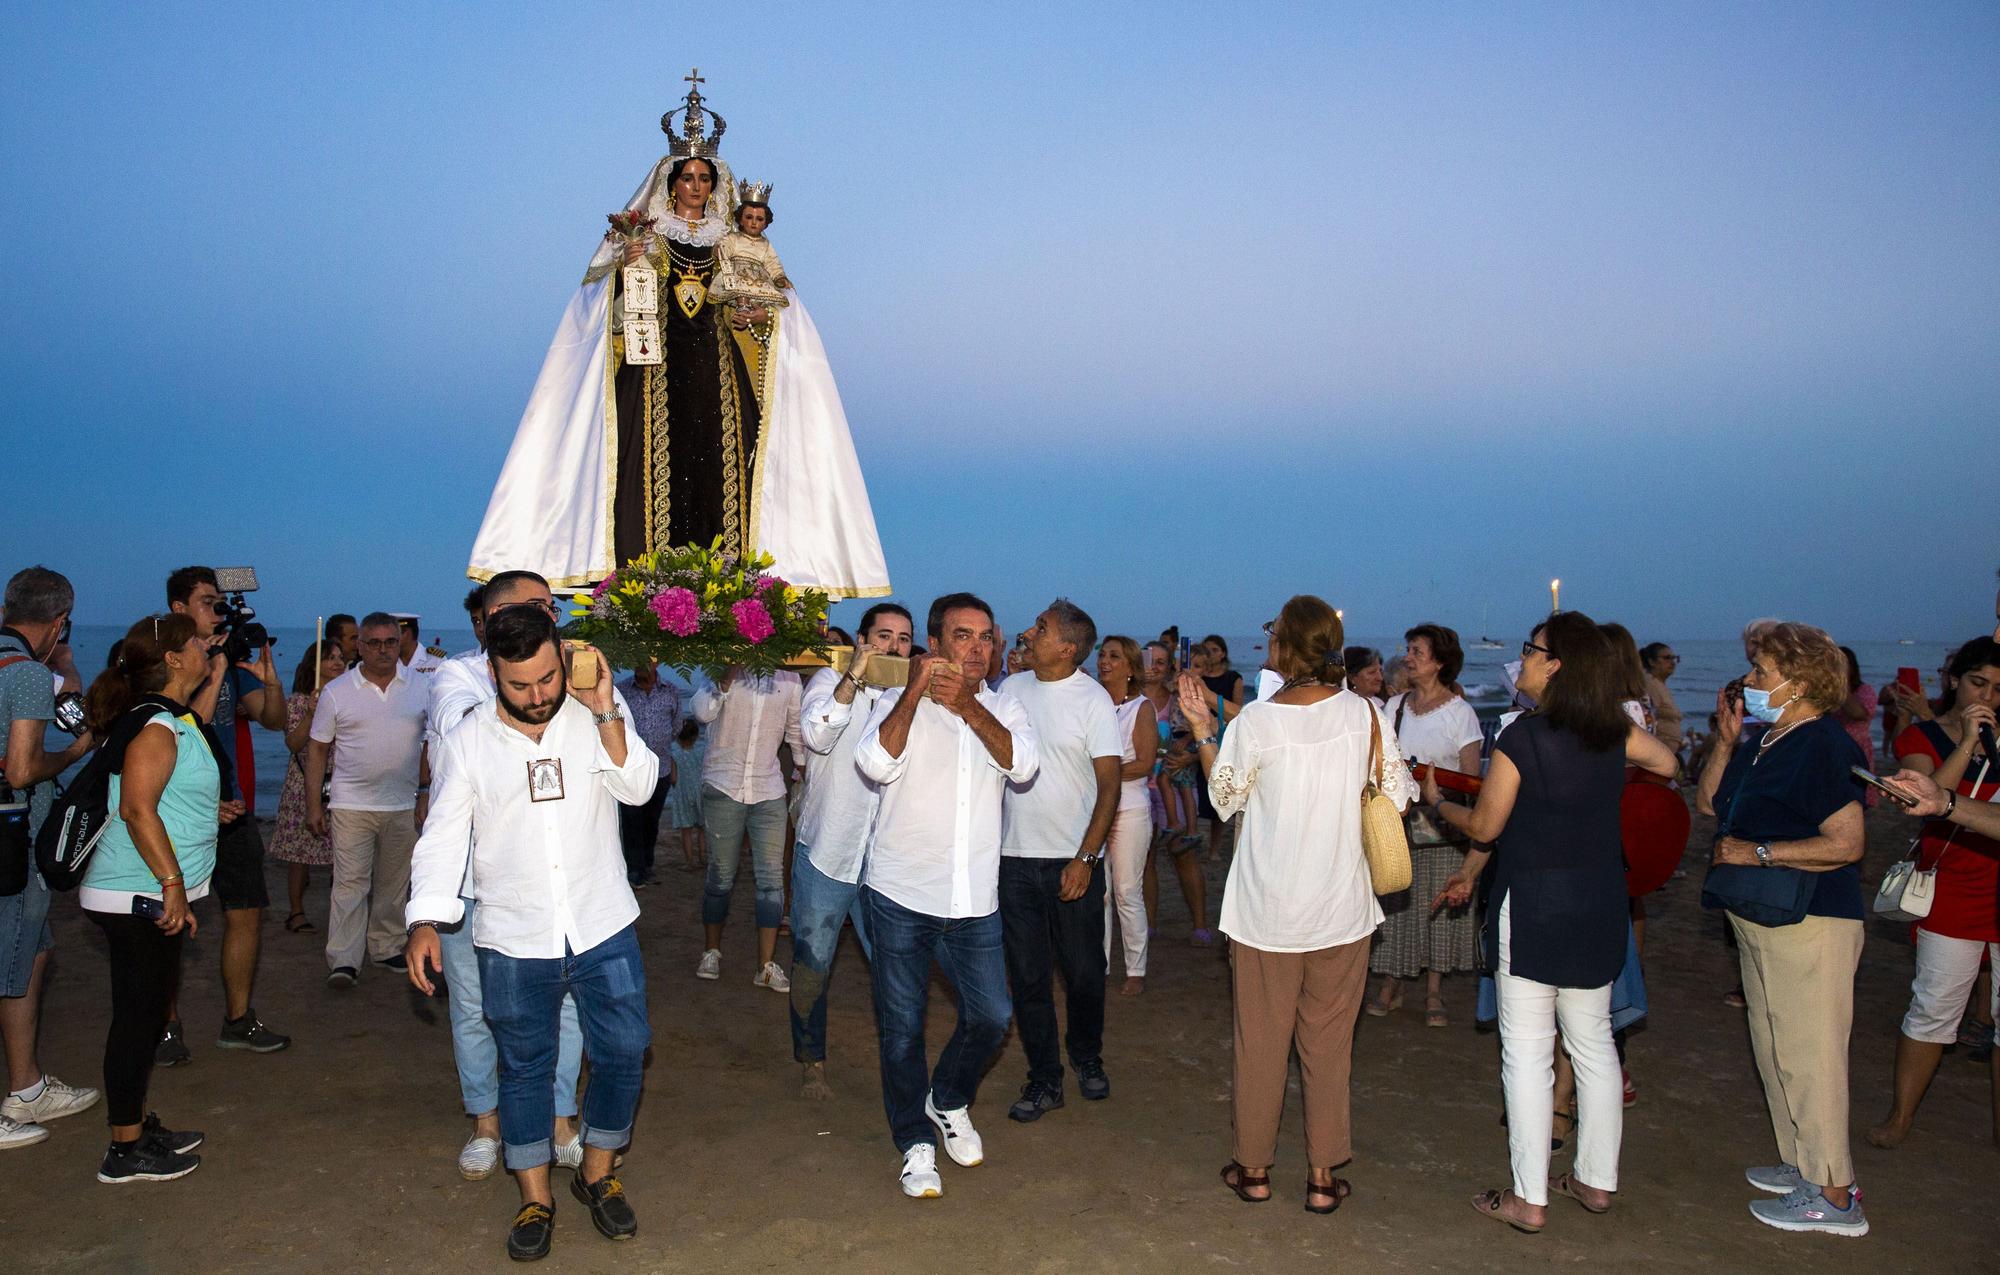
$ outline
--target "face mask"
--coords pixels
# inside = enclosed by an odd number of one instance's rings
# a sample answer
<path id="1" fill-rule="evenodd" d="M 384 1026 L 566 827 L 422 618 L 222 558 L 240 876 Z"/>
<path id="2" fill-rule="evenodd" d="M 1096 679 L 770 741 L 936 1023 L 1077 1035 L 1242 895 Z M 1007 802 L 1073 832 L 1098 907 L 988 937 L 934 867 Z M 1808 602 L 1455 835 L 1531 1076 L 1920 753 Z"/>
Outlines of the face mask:
<path id="1" fill-rule="evenodd" d="M 1536 705 L 1536 698 L 1518 688 L 1518 682 L 1523 669 L 1522 660 L 1516 659 L 1506 663 L 1503 672 L 1513 702 L 1525 709 L 1533 709 Z"/>
<path id="2" fill-rule="evenodd" d="M 1775 724 L 1782 714 L 1783 709 L 1772 705 L 1770 701 L 1774 691 L 1766 691 L 1746 686 L 1743 691 L 1745 712 L 1756 720 L 1770 724 Z M 1780 683 L 1780 687 L 1788 684 L 1788 680 Z"/>

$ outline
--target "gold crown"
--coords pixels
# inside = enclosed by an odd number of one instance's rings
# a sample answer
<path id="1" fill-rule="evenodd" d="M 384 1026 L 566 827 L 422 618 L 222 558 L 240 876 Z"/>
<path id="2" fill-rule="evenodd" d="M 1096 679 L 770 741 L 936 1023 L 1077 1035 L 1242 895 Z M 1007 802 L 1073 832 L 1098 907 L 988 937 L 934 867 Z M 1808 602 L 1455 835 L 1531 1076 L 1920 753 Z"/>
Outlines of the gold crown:
<path id="1" fill-rule="evenodd" d="M 694 67 L 684 80 L 692 85 L 683 104 L 664 113 L 659 124 L 670 140 L 669 156 L 673 158 L 697 157 L 707 159 L 715 159 L 720 140 L 726 129 L 726 122 L 720 115 L 705 106 L 697 85 L 705 81 Z M 673 123 L 676 113 L 682 116 L 682 128 L 677 136 Z M 713 122 L 713 134 L 705 136 L 704 116 Z"/>
<path id="2" fill-rule="evenodd" d="M 742 180 L 738 182 L 738 205 L 761 205 L 768 206 L 770 194 L 773 188 L 771 183 Z"/>

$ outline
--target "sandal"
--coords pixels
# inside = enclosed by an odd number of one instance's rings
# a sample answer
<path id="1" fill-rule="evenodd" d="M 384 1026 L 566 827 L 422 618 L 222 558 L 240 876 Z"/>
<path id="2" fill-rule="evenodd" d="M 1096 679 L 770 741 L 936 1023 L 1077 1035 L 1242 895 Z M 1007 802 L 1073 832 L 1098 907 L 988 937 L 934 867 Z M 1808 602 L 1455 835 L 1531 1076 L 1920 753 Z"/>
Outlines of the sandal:
<path id="1" fill-rule="evenodd" d="M 1425 1012 L 1425 1027 L 1430 1028 L 1448 1028 L 1450 1024 L 1447 1013 L 1441 1000 L 1427 1001 Z"/>
<path id="2" fill-rule="evenodd" d="M 1305 1210 L 1311 1213 L 1323 1215 L 1334 1213 L 1352 1193 L 1352 1185 L 1346 1180 L 1336 1176 L 1330 1185 L 1317 1184 L 1308 1179 L 1305 1186 L 1306 1194 Z M 1315 1204 L 1314 1197 L 1330 1198 L 1332 1202 L 1324 1205 Z"/>
<path id="3" fill-rule="evenodd" d="M 1483 1216 L 1501 1221 L 1524 1233 L 1535 1234 L 1543 1230 L 1542 1226 L 1523 1222 L 1500 1211 L 1505 1201 L 1513 1197 L 1510 1190 L 1492 1189 L 1473 1197 L 1472 1207 Z"/>
<path id="4" fill-rule="evenodd" d="M 1553 1119 L 1568 1122 L 1569 1130 L 1568 1134 L 1563 1137 L 1554 1136 L 1552 1125 L 1551 1151 L 1561 1150 L 1569 1137 L 1573 1137 L 1575 1133 L 1577 1118 L 1573 1110 L 1554 1113 Z"/>
<path id="5" fill-rule="evenodd" d="M 1403 992 L 1399 981 L 1392 984 L 1385 984 L 1385 991 L 1390 987 L 1394 989 L 1392 995 L 1385 1000 L 1380 994 L 1364 1003 L 1364 1011 L 1371 1017 L 1385 1017 L 1403 1006 Z"/>
<path id="6" fill-rule="evenodd" d="M 309 920 L 304 912 L 300 911 L 291 913 L 287 918 L 283 926 L 288 932 L 297 933 L 311 933 L 316 932 L 316 926 Z"/>
<path id="7" fill-rule="evenodd" d="M 1245 1203 L 1262 1203 L 1271 1201 L 1271 1195 L 1255 1196 L 1248 1193 L 1250 1189 L 1261 1187 L 1268 1190 L 1270 1183 L 1268 1169 L 1261 1174 L 1254 1176 L 1240 1164 L 1232 1160 L 1220 1170 L 1222 1181 Z"/>
<path id="8" fill-rule="evenodd" d="M 1551 1185 L 1555 1193 L 1574 1199 L 1589 1213 L 1600 1215 L 1609 1212 L 1609 1205 L 1602 1207 L 1593 1206 L 1578 1190 L 1571 1174 L 1565 1173 L 1558 1177 Z"/>

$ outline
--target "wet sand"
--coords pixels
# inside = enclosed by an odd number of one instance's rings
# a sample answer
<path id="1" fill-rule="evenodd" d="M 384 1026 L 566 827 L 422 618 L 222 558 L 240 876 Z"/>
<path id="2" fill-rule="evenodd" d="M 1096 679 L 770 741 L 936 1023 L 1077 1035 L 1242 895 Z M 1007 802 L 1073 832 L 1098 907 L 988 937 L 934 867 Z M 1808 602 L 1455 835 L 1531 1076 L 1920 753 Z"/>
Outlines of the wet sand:
<path id="1" fill-rule="evenodd" d="M 624 1179 L 642 1224 L 634 1242 L 601 1239 L 557 1172 L 558 1228 L 548 1270 L 1083 1272 L 1540 1270 L 1552 1263 L 1720 1273 L 1823 1263 L 1880 1271 L 1991 1272 L 2000 1246 L 1987 1069 L 1948 1053 L 1908 1142 L 1892 1153 L 1869 1147 L 1860 1134 L 1885 1110 L 1894 1040 L 1907 997 L 1911 952 L 1905 929 L 1872 922 L 1859 980 L 1852 1051 L 1854 1147 L 1873 1233 L 1861 1240 L 1778 1233 L 1751 1220 L 1742 1168 L 1775 1158 L 1741 1013 L 1721 1001 L 1736 975 L 1716 917 L 1699 909 L 1699 861 L 1651 901 L 1647 961 L 1652 1017 L 1630 1044 L 1639 1102 L 1626 1112 L 1622 1190 L 1607 1217 L 1554 1198 L 1545 1232 L 1529 1237 L 1473 1215 L 1467 1199 L 1508 1179 L 1495 1037 L 1472 1030 L 1473 980 L 1448 979 L 1449 1030 L 1426 1030 L 1419 1000 L 1387 1019 L 1363 1018 L 1356 1049 L 1354 1197 L 1331 1218 L 1304 1214 L 1296 1080 L 1274 1176 L 1276 1203 L 1245 1207 L 1215 1177 L 1229 1155 L 1228 971 L 1219 950 L 1194 949 L 1173 873 L 1163 872 L 1160 928 L 1143 997 L 1110 996 L 1106 1054 L 1111 1100 L 1069 1105 L 1028 1127 L 1004 1119 L 1025 1067 L 1011 1038 L 974 1105 L 988 1160 L 976 1170 L 944 1164 L 945 1198 L 905 1200 L 881 1106 L 865 966 L 850 935 L 836 965 L 830 1019 L 832 1102 L 799 1099 L 782 997 L 753 987 L 748 884 L 734 903 L 721 982 L 697 982 L 699 877 L 675 870 L 678 850 L 662 842 L 659 884 L 641 894 L 655 1049 Z M 510 1179 L 463 1182 L 454 1167 L 464 1137 L 445 1005 L 416 996 L 399 975 L 373 968 L 346 994 L 324 988 L 323 935 L 290 935 L 268 920 L 257 1010 L 294 1048 L 268 1057 L 217 1049 L 219 920 L 209 904 L 190 952 L 182 1007 L 194 1063 L 155 1075 L 150 1103 L 170 1125 L 206 1130 L 202 1169 L 179 1183 L 109 1187 L 93 1179 L 104 1136 L 102 1107 L 54 1124 L 47 1143 L 0 1154 L 0 1204 L 8 1272 L 470 1271 L 512 1269 L 501 1242 L 517 1201 Z M 43 1065 L 73 1082 L 95 1084 L 109 1004 L 100 937 L 63 898 L 42 1043 Z M 1908 842 L 1909 820 L 1871 812 L 1868 885 Z M 930 1009 L 933 1057 L 954 1017 L 948 989 L 936 983 Z M 319 873 L 307 907 L 323 927 L 326 877 Z M 271 865 L 271 888 L 283 911 L 283 865 Z M 1219 898 L 1224 864 L 1209 864 L 1211 899 Z"/>

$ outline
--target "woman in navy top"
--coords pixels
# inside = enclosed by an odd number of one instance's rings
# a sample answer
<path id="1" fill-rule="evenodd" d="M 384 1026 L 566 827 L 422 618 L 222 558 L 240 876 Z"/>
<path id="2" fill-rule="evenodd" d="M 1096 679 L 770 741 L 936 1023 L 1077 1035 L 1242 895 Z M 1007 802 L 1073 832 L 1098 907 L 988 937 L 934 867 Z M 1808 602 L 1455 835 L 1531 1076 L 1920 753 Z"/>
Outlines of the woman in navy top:
<path id="1" fill-rule="evenodd" d="M 1752 1043 L 1781 1162 L 1747 1171 L 1750 1184 L 1783 1198 L 1752 1202 L 1752 1215 L 1779 1229 L 1861 1235 L 1869 1229 L 1854 1184 L 1848 1137 L 1848 1050 L 1855 974 L 1862 949 L 1864 911 L 1857 866 L 1864 849 L 1862 785 L 1849 771 L 1864 761 L 1860 749 L 1832 712 L 1847 698 L 1846 658 L 1823 630 L 1788 622 L 1773 626 L 1759 643 L 1741 702 L 1718 696 L 1716 742 L 1697 786 L 1696 809 L 1719 817 L 1713 864 L 1763 871 L 1816 874 L 1803 916 L 1790 924 L 1759 923 L 1732 912 L 1729 919 L 1737 939 Z M 1746 712 L 1769 724 L 1755 741 L 1739 744 Z"/>
<path id="2" fill-rule="evenodd" d="M 1579 1113 L 1575 1169 L 1554 1184 L 1594 1213 L 1606 1211 L 1616 1190 L 1624 1089 L 1610 1021 L 1611 985 L 1624 963 L 1629 922 L 1619 812 L 1627 764 L 1667 777 L 1676 770 L 1673 753 L 1624 714 L 1624 669 L 1610 641 L 1585 614 L 1570 612 L 1552 614 L 1523 646 L 1519 687 L 1540 706 L 1502 730 L 1475 807 L 1439 805 L 1435 780 L 1425 779 L 1424 798 L 1450 823 L 1493 850 L 1473 849 L 1436 904 L 1464 905 L 1490 855 L 1484 945 L 1497 985 L 1513 1186 L 1475 1197 L 1476 1210 L 1528 1232 L 1539 1231 L 1546 1220 L 1557 1023 L 1574 1065 Z"/>

